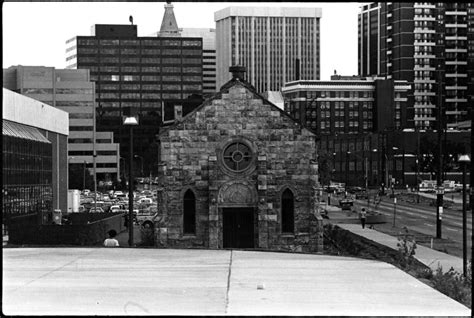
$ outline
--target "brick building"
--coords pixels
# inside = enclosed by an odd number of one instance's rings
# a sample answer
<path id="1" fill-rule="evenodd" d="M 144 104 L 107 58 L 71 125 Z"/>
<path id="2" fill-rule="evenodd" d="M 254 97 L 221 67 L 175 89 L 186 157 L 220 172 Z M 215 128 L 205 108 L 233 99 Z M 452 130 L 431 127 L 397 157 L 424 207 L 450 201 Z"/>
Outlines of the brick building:
<path id="1" fill-rule="evenodd" d="M 234 71 L 233 78 L 222 87 L 219 93 L 207 100 L 194 111 L 159 133 L 161 151 L 159 209 L 163 211 L 163 220 L 155 225 L 156 241 L 157 246 L 223 248 L 253 248 L 274 250 L 317 251 L 322 250 L 322 220 L 318 212 L 318 200 L 317 193 L 318 181 L 315 144 L 315 135 L 295 121 L 283 111 L 260 96 L 252 86 L 243 80 L 242 68 L 230 68 Z"/>

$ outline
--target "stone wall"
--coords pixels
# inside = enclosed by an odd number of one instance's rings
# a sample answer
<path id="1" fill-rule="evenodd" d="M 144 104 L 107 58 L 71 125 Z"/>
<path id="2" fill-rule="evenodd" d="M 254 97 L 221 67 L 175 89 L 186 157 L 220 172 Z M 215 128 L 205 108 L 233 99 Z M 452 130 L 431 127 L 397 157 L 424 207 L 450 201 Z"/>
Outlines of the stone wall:
<path id="1" fill-rule="evenodd" d="M 316 172 L 312 166 L 315 159 L 315 140 L 313 134 L 300 126 L 283 112 L 255 95 L 242 84 L 236 82 L 229 90 L 216 98 L 208 101 L 181 121 L 160 134 L 162 167 L 160 181 L 163 187 L 161 200 L 166 220 L 157 231 L 157 245 L 168 246 L 222 248 L 222 208 L 226 202 L 218 202 L 219 191 L 223 186 L 240 180 L 256 191 L 255 202 L 247 202 L 246 205 L 256 207 L 257 214 L 256 248 L 283 250 L 314 251 L 318 249 L 320 236 L 312 232 L 320 228 L 312 201 L 314 186 L 318 183 Z M 241 173 L 233 173 L 224 167 L 221 152 L 231 140 L 245 140 L 250 146 L 255 155 L 250 169 Z M 280 222 L 281 194 L 288 187 L 295 195 L 295 235 L 282 235 Z M 183 194 L 188 189 L 193 190 L 197 200 L 196 207 L 196 236 L 183 236 Z"/>

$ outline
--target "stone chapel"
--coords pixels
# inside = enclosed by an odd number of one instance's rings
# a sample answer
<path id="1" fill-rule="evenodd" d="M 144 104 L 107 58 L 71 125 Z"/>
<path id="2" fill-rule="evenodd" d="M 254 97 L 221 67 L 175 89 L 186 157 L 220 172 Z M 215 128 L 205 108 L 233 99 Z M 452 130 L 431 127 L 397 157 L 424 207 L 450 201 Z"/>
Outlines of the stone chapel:
<path id="1" fill-rule="evenodd" d="M 193 111 L 169 126 L 162 129 L 159 135 L 160 154 L 158 209 L 161 214 L 161 221 L 155 223 L 155 245 L 161 247 L 195 247 L 215 249 L 230 248 L 308 252 L 322 251 L 323 238 L 322 219 L 318 211 L 317 190 L 318 186 L 315 135 L 300 125 L 286 113 L 257 93 L 254 87 L 243 79 L 244 66 L 230 67 L 234 77 L 222 87 L 220 91 L 207 100 Z"/>

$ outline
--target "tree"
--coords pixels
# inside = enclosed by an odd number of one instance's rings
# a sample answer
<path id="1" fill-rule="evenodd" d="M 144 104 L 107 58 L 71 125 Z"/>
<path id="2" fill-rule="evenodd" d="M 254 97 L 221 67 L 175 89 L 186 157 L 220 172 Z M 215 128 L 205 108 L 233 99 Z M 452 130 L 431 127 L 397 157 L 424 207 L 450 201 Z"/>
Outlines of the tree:
<path id="1" fill-rule="evenodd" d="M 321 185 L 329 185 L 332 175 L 332 159 L 329 153 L 325 152 L 320 154 L 319 153 L 318 159 L 319 177 Z"/>
<path id="2" fill-rule="evenodd" d="M 88 168 L 85 169 L 85 183 L 84 180 L 84 167 L 82 163 L 78 164 L 70 164 L 69 167 L 69 189 L 79 189 L 83 190 L 84 189 L 83 185 L 85 184 L 85 188 L 88 189 L 92 189 L 94 186 L 94 182 L 93 177 Z"/>
<path id="3" fill-rule="evenodd" d="M 420 172 L 428 172 L 435 176 L 438 172 L 439 161 L 438 144 L 434 140 L 427 137 L 428 136 L 423 136 L 420 141 L 420 154 L 422 154 L 420 157 Z M 457 160 L 458 155 L 465 152 L 465 146 L 461 143 L 450 141 L 446 141 L 446 144 L 443 143 L 443 172 L 452 171 L 458 169 Z"/>

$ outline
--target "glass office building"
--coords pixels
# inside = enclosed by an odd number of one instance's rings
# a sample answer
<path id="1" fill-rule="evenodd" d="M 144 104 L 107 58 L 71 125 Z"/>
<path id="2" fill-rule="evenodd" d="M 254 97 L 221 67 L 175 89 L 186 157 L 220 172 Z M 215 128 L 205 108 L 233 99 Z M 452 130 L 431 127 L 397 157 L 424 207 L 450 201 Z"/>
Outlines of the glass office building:
<path id="1" fill-rule="evenodd" d="M 52 211 L 52 147 L 51 142 L 36 129 L 6 120 L 3 120 L 3 165 L 2 169 L 3 175 L 3 202 L 2 206 L 4 218 L 7 217 L 35 214 L 40 211 Z"/>
<path id="2" fill-rule="evenodd" d="M 33 235 L 38 229 L 39 224 L 52 221 L 52 211 L 58 209 L 62 211 L 67 211 L 67 142 L 69 121 L 68 113 L 33 99 L 3 88 L 2 105 L 2 174 L 2 229 L 4 240 L 20 243 L 25 234 Z"/>

